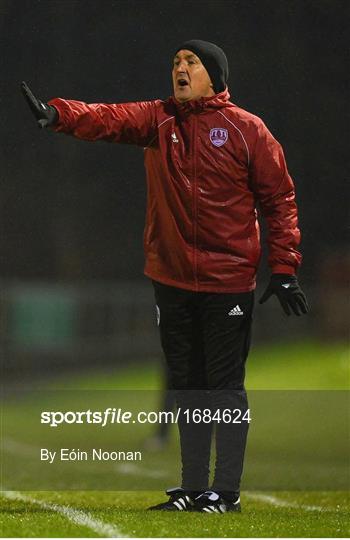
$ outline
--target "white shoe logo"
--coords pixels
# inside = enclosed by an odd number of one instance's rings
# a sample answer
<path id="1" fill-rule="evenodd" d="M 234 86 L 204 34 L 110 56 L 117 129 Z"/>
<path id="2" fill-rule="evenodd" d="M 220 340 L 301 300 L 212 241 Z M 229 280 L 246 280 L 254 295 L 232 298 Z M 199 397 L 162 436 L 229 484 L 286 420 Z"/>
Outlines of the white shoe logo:
<path id="1" fill-rule="evenodd" d="M 238 304 L 228 313 L 229 316 L 242 315 L 243 315 L 243 312 Z"/>
<path id="2" fill-rule="evenodd" d="M 282 287 L 287 288 L 285 289 L 289 288 L 291 284 L 289 283 L 284 283 L 286 284 L 282 284 Z"/>
<path id="3" fill-rule="evenodd" d="M 172 133 L 171 138 L 172 138 L 172 142 L 177 143 L 180 141 L 178 140 L 175 133 Z"/>

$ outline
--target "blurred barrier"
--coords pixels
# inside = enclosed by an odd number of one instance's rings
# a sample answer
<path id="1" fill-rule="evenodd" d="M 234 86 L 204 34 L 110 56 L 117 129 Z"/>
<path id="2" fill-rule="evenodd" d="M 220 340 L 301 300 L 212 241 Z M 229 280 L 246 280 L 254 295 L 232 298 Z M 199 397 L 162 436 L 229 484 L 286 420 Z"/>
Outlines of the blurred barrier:
<path id="1" fill-rule="evenodd" d="M 41 370 L 84 365 L 103 365 L 150 359 L 161 355 L 154 305 L 153 288 L 148 280 L 138 281 L 121 281 L 110 283 L 82 283 L 74 285 L 12 282 L 0 284 L 0 330 L 2 365 L 4 376 L 19 370 L 34 372 L 36 367 Z M 273 341 L 300 340 L 324 336 L 326 327 L 330 328 L 328 319 L 331 315 L 317 299 L 321 296 L 315 287 L 307 290 L 311 310 L 307 317 L 285 317 L 275 297 L 262 307 L 257 301 L 254 314 L 253 343 Z M 347 304 L 344 300 L 346 291 L 342 289 L 327 296 L 327 301 L 337 305 L 337 317 L 332 317 L 332 332 L 327 333 L 328 338 L 346 339 L 348 326 L 346 314 Z M 337 319 L 341 323 L 334 329 Z M 256 300 L 260 295 L 261 291 L 257 291 Z"/>
<path id="2" fill-rule="evenodd" d="M 70 367 L 81 364 L 103 365 L 118 361 L 147 359 L 159 354 L 158 334 L 156 325 L 152 288 L 146 282 L 118 282 L 116 283 L 82 284 L 76 285 L 14 283 L 1 286 L 1 349 L 3 373 L 6 375 L 19 368 L 24 371 L 28 368 L 50 369 L 55 366 Z"/>

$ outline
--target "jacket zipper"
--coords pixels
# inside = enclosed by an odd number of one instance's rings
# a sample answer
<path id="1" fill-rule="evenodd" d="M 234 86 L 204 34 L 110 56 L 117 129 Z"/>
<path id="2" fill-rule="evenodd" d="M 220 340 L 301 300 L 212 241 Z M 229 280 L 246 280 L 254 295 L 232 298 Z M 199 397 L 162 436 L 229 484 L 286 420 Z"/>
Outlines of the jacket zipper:
<path id="1" fill-rule="evenodd" d="M 193 116 L 193 258 L 194 272 L 195 286 L 197 291 L 199 290 L 198 279 L 198 271 L 197 248 L 197 215 L 198 209 L 197 186 L 197 116 L 195 113 Z"/>

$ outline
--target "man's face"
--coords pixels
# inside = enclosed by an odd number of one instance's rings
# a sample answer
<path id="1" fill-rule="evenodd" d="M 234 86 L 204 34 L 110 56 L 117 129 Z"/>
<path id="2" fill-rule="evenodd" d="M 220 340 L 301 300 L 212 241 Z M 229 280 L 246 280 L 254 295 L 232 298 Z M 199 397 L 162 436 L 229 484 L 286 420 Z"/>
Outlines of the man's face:
<path id="1" fill-rule="evenodd" d="M 209 97 L 215 94 L 210 78 L 207 71 L 199 58 L 194 53 L 189 50 L 180 50 L 175 54 L 172 74 L 174 93 L 175 98 L 180 102 L 185 102 L 191 100 L 196 100 L 202 97 Z"/>

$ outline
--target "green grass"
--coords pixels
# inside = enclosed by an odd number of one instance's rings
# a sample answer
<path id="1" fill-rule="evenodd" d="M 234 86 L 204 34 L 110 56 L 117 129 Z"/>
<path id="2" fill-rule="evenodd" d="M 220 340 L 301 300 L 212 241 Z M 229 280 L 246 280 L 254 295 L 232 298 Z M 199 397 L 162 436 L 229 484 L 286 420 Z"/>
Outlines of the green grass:
<path id="1" fill-rule="evenodd" d="M 247 362 L 246 379 L 246 386 L 248 390 L 339 390 L 343 389 L 348 390 L 350 386 L 350 358 L 349 349 L 346 344 L 311 342 L 291 342 L 293 343 L 252 348 Z M 130 370 L 130 366 L 103 374 L 99 372 L 92 376 L 72 378 L 69 382 L 64 379 L 64 388 L 110 389 L 114 388 L 129 389 L 158 389 L 161 385 L 161 375 L 158 362 L 144 365 L 138 365 Z"/>
<path id="2" fill-rule="evenodd" d="M 250 431 L 243 485 L 241 514 L 218 515 L 146 513 L 146 507 L 165 499 L 162 489 L 178 483 L 178 459 L 177 436 L 174 427 L 172 441 L 166 452 L 147 456 L 142 464 L 144 469 L 167 470 L 169 476 L 156 480 L 151 492 L 150 479 L 146 479 L 144 486 L 133 491 L 110 491 L 117 471 L 105 467 L 87 474 L 78 469 L 70 469 L 68 480 L 94 477 L 98 479 L 101 491 L 23 491 L 27 474 L 30 487 L 34 455 L 41 436 L 38 429 L 37 412 L 45 399 L 51 400 L 47 386 L 42 389 L 39 402 L 36 394 L 20 395 L 4 404 L 4 419 L 3 434 L 28 445 L 28 454 L 4 453 L 2 465 L 9 468 L 18 482 L 19 497 L 26 496 L 38 502 L 0 497 L 0 532 L 2 537 L 99 537 L 98 530 L 75 523 L 58 511 L 64 507 L 79 511 L 102 523 L 117 528 L 121 535 L 135 537 L 347 537 L 350 532 L 348 519 L 349 501 L 346 493 L 349 470 L 346 419 L 348 403 L 345 393 L 331 391 L 349 389 L 348 351 L 344 345 L 314 343 L 310 342 L 252 349 L 247 368 L 247 384 L 255 415 Z M 158 389 L 161 383 L 158 363 L 98 373 L 57 380 L 52 388 L 75 389 L 77 402 L 83 398 L 90 408 L 110 405 L 110 395 L 116 389 Z M 153 428 L 143 427 L 126 436 L 128 443 L 136 447 Z M 140 393 L 143 407 L 154 408 L 157 402 L 157 393 Z M 51 431 L 50 436 L 66 441 L 77 434 L 73 426 L 65 431 Z M 65 485 L 65 475 L 59 469 L 52 473 L 51 486 Z M 133 392 L 125 392 L 126 405 L 132 408 Z M 115 433 L 106 431 L 106 443 L 113 444 Z M 65 393 L 57 390 L 58 404 L 64 404 Z M 134 478 L 126 476 L 119 489 L 123 489 Z M 283 418 L 301 419 L 286 426 Z M 91 432 L 83 430 L 81 437 L 85 440 Z M 300 392 L 275 392 L 278 390 L 300 390 Z M 274 391 L 269 393 L 253 392 L 262 389 Z M 315 409 L 313 400 L 315 396 L 320 397 Z M 57 507 L 40 506 L 40 501 Z"/>
<path id="3" fill-rule="evenodd" d="M 300 537 L 346 537 L 349 533 L 347 498 L 344 492 L 332 492 L 322 493 L 280 492 L 271 494 L 281 501 L 292 504 L 292 506 L 277 507 L 264 501 L 252 500 L 247 493 L 242 495 L 243 510 L 241 514 L 214 515 L 191 513 L 178 513 L 144 512 L 148 505 L 158 502 L 164 496 L 159 493 L 71 492 L 53 493 L 29 493 L 35 499 L 60 505 L 66 505 L 89 514 L 93 518 L 117 527 L 122 535 L 136 537 Z M 96 532 L 86 527 L 75 525 L 58 513 L 42 509 L 38 505 L 3 499 L 1 507 L 3 523 L 2 534 L 8 537 L 58 537 L 96 537 Z M 325 510 L 308 510 L 304 506 L 317 505 Z"/>

